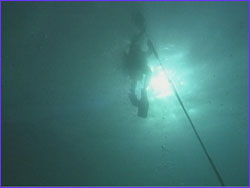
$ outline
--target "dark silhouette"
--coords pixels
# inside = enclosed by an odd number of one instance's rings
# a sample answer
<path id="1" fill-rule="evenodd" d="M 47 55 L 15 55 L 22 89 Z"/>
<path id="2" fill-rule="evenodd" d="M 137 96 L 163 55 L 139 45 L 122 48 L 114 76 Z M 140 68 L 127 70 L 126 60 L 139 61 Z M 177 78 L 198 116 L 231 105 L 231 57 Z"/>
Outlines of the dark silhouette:
<path id="1" fill-rule="evenodd" d="M 152 45 L 151 41 L 147 38 L 146 33 L 146 25 L 144 16 L 140 13 L 136 13 L 136 14 L 132 16 L 132 22 L 135 26 L 137 30 L 137 31 L 136 35 L 132 38 L 129 48 L 128 53 L 126 53 L 126 65 L 129 75 L 131 79 L 131 85 L 129 97 L 131 101 L 132 104 L 139 107 L 139 111 L 141 111 L 140 107 L 142 106 L 140 105 L 146 105 L 146 112 L 148 108 L 147 91 L 147 87 L 149 83 L 151 75 L 152 74 L 150 69 L 148 65 L 147 64 L 147 59 L 152 53 L 153 52 Z M 143 81 L 143 87 L 141 91 L 141 99 L 139 100 L 135 92 L 138 80 L 139 81 Z M 138 116 L 141 113 L 139 112 Z"/>

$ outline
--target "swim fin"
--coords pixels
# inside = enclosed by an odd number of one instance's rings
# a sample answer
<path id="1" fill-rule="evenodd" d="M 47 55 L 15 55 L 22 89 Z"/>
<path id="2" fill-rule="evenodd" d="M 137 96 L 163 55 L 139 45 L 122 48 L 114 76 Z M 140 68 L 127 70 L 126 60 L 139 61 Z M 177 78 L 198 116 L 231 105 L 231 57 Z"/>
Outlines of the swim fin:
<path id="1" fill-rule="evenodd" d="M 141 92 L 141 98 L 138 104 L 138 111 L 137 115 L 140 117 L 145 118 L 147 118 L 148 114 L 149 107 L 149 103 L 146 89 L 142 89 Z"/>

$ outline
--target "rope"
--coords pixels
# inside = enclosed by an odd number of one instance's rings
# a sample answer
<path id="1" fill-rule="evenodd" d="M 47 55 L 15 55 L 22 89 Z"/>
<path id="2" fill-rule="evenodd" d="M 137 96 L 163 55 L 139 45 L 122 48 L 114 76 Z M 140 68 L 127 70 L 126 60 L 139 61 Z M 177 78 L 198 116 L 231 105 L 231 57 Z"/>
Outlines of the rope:
<path id="1" fill-rule="evenodd" d="M 155 56 L 159 62 L 159 63 L 166 75 L 168 80 L 172 87 L 174 91 L 176 98 L 177 96 L 178 101 L 180 104 L 194 132 L 204 152 L 211 166 L 217 177 L 219 182 L 220 182 L 221 186 L 225 186 L 223 179 L 216 167 L 206 148 L 197 131 L 192 120 L 187 111 L 177 91 L 175 86 L 171 80 L 168 76 L 168 75 L 163 65 L 160 60 L 158 55 L 154 47 L 153 46 L 151 41 L 150 41 L 153 52 Z"/>

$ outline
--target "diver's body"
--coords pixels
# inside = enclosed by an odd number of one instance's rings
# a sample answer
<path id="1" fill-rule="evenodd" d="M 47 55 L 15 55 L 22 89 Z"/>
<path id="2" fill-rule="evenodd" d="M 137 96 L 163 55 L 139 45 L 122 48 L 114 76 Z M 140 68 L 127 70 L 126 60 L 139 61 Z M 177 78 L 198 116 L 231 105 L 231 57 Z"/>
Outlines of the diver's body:
<path id="1" fill-rule="evenodd" d="M 132 38 L 128 53 L 127 55 L 128 59 L 128 68 L 131 81 L 130 97 L 132 104 L 137 105 L 138 105 L 138 100 L 135 92 L 137 84 L 137 82 L 143 80 L 143 89 L 145 93 L 149 83 L 151 75 L 152 74 L 150 69 L 147 63 L 147 58 L 152 54 L 152 50 L 149 44 L 149 40 L 146 36 L 145 29 L 141 29 L 138 33 L 134 38 Z"/>
<path id="2" fill-rule="evenodd" d="M 150 78 L 151 74 L 151 71 L 147 63 L 147 59 L 150 54 L 151 54 L 151 50 L 148 45 L 147 39 L 145 33 L 145 31 L 142 31 L 136 35 L 132 40 L 130 45 L 128 54 L 129 68 L 129 73 L 131 80 L 131 96 L 132 94 L 134 98 L 135 96 L 135 91 L 137 83 L 137 82 L 142 80 L 144 81 L 143 88 L 144 89 L 146 89 L 149 83 Z"/>
<path id="3" fill-rule="evenodd" d="M 155 56 L 155 51 L 152 44 L 151 40 L 147 37 L 146 32 L 146 24 L 144 16 L 139 12 L 135 13 L 137 14 L 132 15 L 132 21 L 137 31 L 137 33 L 131 40 L 128 51 L 125 55 L 125 64 L 131 80 L 131 85 L 129 97 L 131 102 L 134 106 L 138 107 L 137 115 L 140 117 L 146 118 L 148 113 L 149 105 L 147 94 L 147 88 L 149 84 L 152 73 L 148 65 L 147 60 L 149 56 L 153 53 Z M 143 88 L 141 88 L 141 92 L 140 96 L 136 96 L 137 81 L 143 81 Z"/>

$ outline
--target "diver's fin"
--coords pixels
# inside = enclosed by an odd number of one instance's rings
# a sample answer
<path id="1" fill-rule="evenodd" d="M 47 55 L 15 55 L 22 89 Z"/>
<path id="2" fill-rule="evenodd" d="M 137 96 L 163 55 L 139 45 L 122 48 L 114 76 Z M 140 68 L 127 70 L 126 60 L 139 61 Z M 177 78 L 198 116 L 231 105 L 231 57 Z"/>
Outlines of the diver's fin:
<path id="1" fill-rule="evenodd" d="M 142 89 L 141 92 L 141 100 L 139 101 L 138 110 L 137 116 L 138 115 L 140 117 L 147 118 L 149 107 L 149 102 L 148 100 L 147 93 L 146 89 Z"/>

